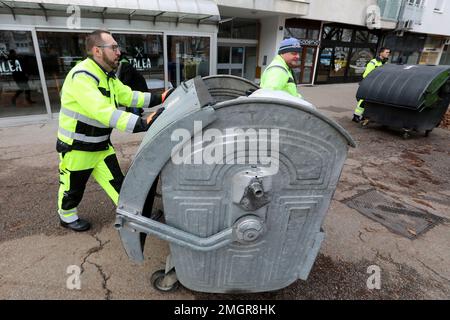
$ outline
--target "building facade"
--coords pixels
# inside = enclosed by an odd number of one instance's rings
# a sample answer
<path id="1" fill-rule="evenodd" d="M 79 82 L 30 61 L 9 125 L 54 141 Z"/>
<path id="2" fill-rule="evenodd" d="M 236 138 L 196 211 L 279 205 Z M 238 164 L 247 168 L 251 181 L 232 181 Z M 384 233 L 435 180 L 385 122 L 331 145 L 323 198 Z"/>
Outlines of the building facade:
<path id="1" fill-rule="evenodd" d="M 383 45 L 390 47 L 392 50 L 391 62 L 395 63 L 410 64 L 429 64 L 433 65 L 444 64 L 450 64 L 450 50 L 448 49 L 450 42 L 450 2 L 442 0 L 384 0 L 378 2 L 385 12 L 391 14 L 391 19 L 397 21 L 397 25 L 395 29 L 385 35 L 383 41 Z"/>
<path id="2" fill-rule="evenodd" d="M 202 77 L 216 72 L 217 24 L 220 18 L 217 5 L 214 1 L 200 0 L 187 1 L 177 0 L 167 0 L 163 2 L 135 0 L 131 1 L 106 1 L 72 0 L 70 6 L 59 1 L 43 1 L 0 1 L 0 120 L 9 123 L 51 119 L 59 112 L 61 88 L 67 73 L 76 63 L 86 57 L 84 43 L 86 35 L 96 29 L 106 29 L 111 32 L 121 47 L 122 52 L 126 52 L 131 62 L 145 78 L 150 91 L 161 91 L 198 75 Z"/>
<path id="3" fill-rule="evenodd" d="M 144 75 L 150 91 L 161 91 L 198 75 L 229 74 L 244 77 L 258 83 L 262 73 L 277 53 L 278 45 L 284 37 L 297 37 L 302 45 L 300 66 L 294 71 L 299 84 L 306 85 L 360 81 L 367 62 L 374 57 L 381 46 L 389 46 L 392 50 L 391 63 L 450 64 L 450 4 L 441 0 L 184 0 L 147 1 L 143 0 L 107 0 L 103 1 L 75 0 L 69 5 L 57 0 L 32 0 L 9 1 L 0 1 L 0 124 L 50 119 L 55 117 L 60 107 L 59 98 L 65 75 L 77 62 L 85 58 L 84 39 L 94 29 L 102 28 L 111 31 L 132 64 Z"/>

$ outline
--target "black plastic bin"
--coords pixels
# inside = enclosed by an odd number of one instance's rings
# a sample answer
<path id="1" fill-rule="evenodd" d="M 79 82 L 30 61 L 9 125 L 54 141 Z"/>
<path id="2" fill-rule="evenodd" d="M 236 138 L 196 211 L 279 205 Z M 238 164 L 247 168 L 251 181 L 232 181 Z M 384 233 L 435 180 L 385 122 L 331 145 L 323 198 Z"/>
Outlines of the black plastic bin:
<path id="1" fill-rule="evenodd" d="M 403 130 L 406 139 L 412 131 L 424 131 L 426 137 L 440 123 L 450 103 L 450 66 L 404 65 L 388 64 L 373 71 L 361 83 L 356 96 L 358 100 L 364 99 L 364 118 L 363 125 L 373 122 L 386 126 Z"/>

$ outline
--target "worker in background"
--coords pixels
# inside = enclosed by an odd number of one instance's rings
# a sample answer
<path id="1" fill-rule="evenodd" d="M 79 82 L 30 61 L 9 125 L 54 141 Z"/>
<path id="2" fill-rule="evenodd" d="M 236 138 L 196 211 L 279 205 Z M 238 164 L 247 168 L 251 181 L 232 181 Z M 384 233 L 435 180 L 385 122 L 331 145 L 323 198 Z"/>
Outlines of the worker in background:
<path id="1" fill-rule="evenodd" d="M 284 91 L 295 97 L 302 97 L 297 90 L 297 85 L 292 68 L 299 68 L 300 54 L 302 50 L 299 40 L 293 38 L 289 38 L 281 41 L 278 51 L 278 54 L 272 61 L 262 74 L 260 88 Z"/>
<path id="2" fill-rule="evenodd" d="M 129 61 L 129 58 L 126 52 L 122 52 L 121 57 L 118 68 L 116 72 L 116 77 L 124 84 L 128 86 L 135 91 L 148 92 L 148 87 L 145 79 L 142 74 L 137 71 L 131 64 Z M 126 107 L 126 111 L 131 112 L 139 116 L 142 116 L 143 110 L 142 108 L 130 107 Z"/>
<path id="3" fill-rule="evenodd" d="M 378 56 L 370 61 L 369 62 L 366 66 L 365 70 L 363 74 L 363 79 L 367 77 L 373 70 L 382 66 L 388 61 L 390 54 L 390 49 L 388 48 L 381 48 L 379 52 L 380 52 Z M 359 122 L 363 120 L 364 108 L 364 100 L 362 99 L 360 100 L 359 100 L 356 108 L 354 111 L 354 113 L 352 121 L 359 123 Z"/>
<path id="4" fill-rule="evenodd" d="M 117 206 L 121 186 L 124 178 L 119 165 L 110 137 L 113 128 L 132 133 L 146 131 L 165 108 L 160 108 L 145 119 L 131 113 L 116 109 L 120 105 L 139 108 L 155 106 L 161 104 L 167 96 L 167 92 L 157 95 L 146 92 L 134 91 L 117 79 L 114 72 L 119 65 L 120 49 L 117 43 L 108 31 L 96 30 L 86 37 L 86 50 L 89 56 L 70 70 L 64 82 L 61 97 L 61 109 L 59 115 L 59 125 L 57 137 L 57 150 L 60 160 L 59 168 L 60 178 L 60 185 L 58 195 L 58 210 L 61 226 L 77 231 L 84 231 L 90 229 L 90 223 L 78 217 L 77 207 L 81 200 L 88 180 L 91 174 L 106 192 Z"/>

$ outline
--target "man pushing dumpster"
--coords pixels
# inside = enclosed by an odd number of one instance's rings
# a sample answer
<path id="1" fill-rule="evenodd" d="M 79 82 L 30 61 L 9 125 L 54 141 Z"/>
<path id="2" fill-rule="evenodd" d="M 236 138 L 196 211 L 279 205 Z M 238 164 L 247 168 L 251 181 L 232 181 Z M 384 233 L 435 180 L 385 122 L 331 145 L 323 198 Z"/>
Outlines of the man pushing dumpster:
<path id="1" fill-rule="evenodd" d="M 380 49 L 379 54 L 376 58 L 372 59 L 366 66 L 365 70 L 363 74 L 363 79 L 364 79 L 374 70 L 380 67 L 381 67 L 387 62 L 390 55 L 390 49 L 388 48 L 384 48 L 384 47 Z M 362 99 L 358 101 L 358 103 L 356 109 L 355 109 L 352 121 L 359 123 L 359 122 L 363 120 L 364 108 L 364 100 Z"/>
<path id="2" fill-rule="evenodd" d="M 87 231 L 90 227 L 90 223 L 78 217 L 77 207 L 81 200 L 88 180 L 91 173 L 113 201 L 117 205 L 123 177 L 110 137 L 113 128 L 132 133 L 147 131 L 152 124 L 164 109 L 162 108 L 145 119 L 131 113 L 116 109 L 118 105 L 141 108 L 155 106 L 161 104 L 170 91 L 161 95 L 145 92 L 133 91 L 116 78 L 115 71 L 119 65 L 120 49 L 117 43 L 108 31 L 96 30 L 86 37 L 86 50 L 88 54 L 88 58 L 76 65 L 67 75 L 62 90 L 57 139 L 57 150 L 60 160 L 59 170 L 60 176 L 60 185 L 58 195 L 58 210 L 61 226 L 77 231 Z"/>

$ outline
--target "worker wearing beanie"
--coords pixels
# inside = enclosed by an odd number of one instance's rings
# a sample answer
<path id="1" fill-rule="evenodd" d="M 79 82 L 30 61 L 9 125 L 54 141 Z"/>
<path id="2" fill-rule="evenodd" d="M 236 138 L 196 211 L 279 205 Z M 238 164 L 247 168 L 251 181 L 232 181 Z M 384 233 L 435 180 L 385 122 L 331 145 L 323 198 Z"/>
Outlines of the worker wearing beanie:
<path id="1" fill-rule="evenodd" d="M 289 38 L 283 40 L 280 44 L 278 54 L 265 70 L 262 76 L 260 87 L 267 89 L 284 91 L 295 97 L 303 97 L 297 91 L 297 86 L 292 69 L 293 68 L 298 67 L 300 56 L 301 48 L 299 40 L 293 38 Z"/>

